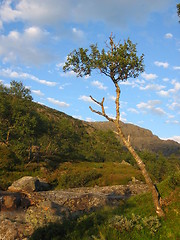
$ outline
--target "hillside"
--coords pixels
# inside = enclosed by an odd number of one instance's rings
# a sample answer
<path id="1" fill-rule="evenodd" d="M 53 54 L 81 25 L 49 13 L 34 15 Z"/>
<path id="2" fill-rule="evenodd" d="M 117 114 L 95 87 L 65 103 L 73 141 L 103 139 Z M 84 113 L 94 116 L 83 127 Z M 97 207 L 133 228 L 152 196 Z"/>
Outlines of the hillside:
<path id="1" fill-rule="evenodd" d="M 161 140 L 158 136 L 154 135 L 153 135 L 151 131 L 132 124 L 126 123 L 121 122 L 121 125 L 123 132 L 127 138 L 130 136 L 130 140 L 134 148 L 141 151 L 144 150 L 155 152 L 160 152 L 164 154 L 166 156 L 168 156 L 172 154 L 180 154 L 180 144 L 172 140 Z M 116 131 L 116 130 L 113 123 L 111 122 L 93 122 L 89 124 L 99 130 L 107 131 L 109 130 Z M 119 139 L 121 143 L 122 143 L 120 139 Z"/>
<path id="2" fill-rule="evenodd" d="M 55 187 L 69 187 L 90 186 L 102 182 L 102 179 L 108 179 L 105 184 L 110 185 L 112 181 L 116 184 L 121 184 L 128 181 L 132 176 L 129 171 L 122 180 L 121 175 L 112 171 L 107 165 L 97 166 L 96 171 L 92 164 L 96 163 L 120 163 L 124 160 L 137 170 L 137 165 L 130 154 L 117 137 L 111 124 L 107 122 L 97 122 L 91 123 L 78 120 L 61 112 L 33 102 L 29 92 L 22 84 L 13 81 L 10 89 L 0 85 L 0 181 L 0 188 L 5 189 L 15 180 L 26 175 L 40 176 L 47 179 Z M 162 141 L 148 130 L 129 124 L 121 123 L 125 136 L 130 135 L 130 140 L 147 166 L 147 169 L 157 181 L 161 181 L 166 177 L 179 169 L 179 160 L 180 144 L 172 141 Z M 87 165 L 92 166 L 92 169 L 87 168 Z M 104 172 L 99 171 L 103 168 Z"/>
<path id="3" fill-rule="evenodd" d="M 127 138 L 130 136 L 130 140 L 132 144 L 132 145 L 135 149 L 140 151 L 144 151 L 144 150 L 156 153 L 161 153 L 165 156 L 169 156 L 173 154 L 180 156 L 180 144 L 172 140 L 163 140 L 159 138 L 159 137 L 155 135 L 149 130 L 132 124 L 120 122 L 123 132 Z M 84 128 L 88 133 L 89 134 L 93 134 L 91 133 L 96 132 L 96 130 L 106 132 L 112 132 L 112 133 L 117 130 L 112 122 L 103 121 L 105 122 L 87 122 L 72 118 L 72 117 L 65 114 L 56 110 L 48 108 L 49 107 L 39 105 L 38 107 L 38 111 L 49 117 L 52 120 L 59 121 L 59 120 L 64 118 L 68 120 L 69 122 L 73 122 L 75 126 L 78 123 L 80 128 Z M 120 144 L 123 144 L 120 138 L 118 138 L 116 134 L 113 136 L 116 136 L 120 142 Z"/>

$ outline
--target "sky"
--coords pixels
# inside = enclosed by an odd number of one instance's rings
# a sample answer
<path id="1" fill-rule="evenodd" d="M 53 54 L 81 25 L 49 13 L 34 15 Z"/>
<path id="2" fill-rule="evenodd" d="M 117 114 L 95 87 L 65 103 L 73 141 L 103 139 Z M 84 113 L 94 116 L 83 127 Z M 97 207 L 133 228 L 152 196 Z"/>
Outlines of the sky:
<path id="1" fill-rule="evenodd" d="M 65 113 L 76 118 L 87 121 L 103 121 L 107 120 L 90 111 L 89 105 L 95 109 L 100 110 L 98 105 L 91 101 L 90 95 L 100 102 L 104 96 L 106 114 L 115 118 L 115 89 L 111 80 L 95 71 L 90 77 L 79 78 L 72 72 L 64 73 L 62 69 L 68 54 L 79 47 L 87 48 L 93 43 L 98 45 L 99 49 L 105 48 L 107 41 L 112 32 L 116 42 L 122 42 L 129 37 L 133 43 L 137 43 L 137 52 L 139 56 L 144 53 L 145 71 L 136 78 L 120 83 L 121 92 L 120 101 L 120 108 L 121 120 L 126 123 L 131 123 L 150 130 L 154 134 L 163 139 L 173 139 L 180 143 L 180 25 L 176 5 L 180 1 L 172 0 L 153 0 L 149 1 L 141 0 L 62 0 L 0 0 L 0 82 L 8 87 L 12 80 L 22 81 L 24 85 L 30 89 L 34 101 Z"/>

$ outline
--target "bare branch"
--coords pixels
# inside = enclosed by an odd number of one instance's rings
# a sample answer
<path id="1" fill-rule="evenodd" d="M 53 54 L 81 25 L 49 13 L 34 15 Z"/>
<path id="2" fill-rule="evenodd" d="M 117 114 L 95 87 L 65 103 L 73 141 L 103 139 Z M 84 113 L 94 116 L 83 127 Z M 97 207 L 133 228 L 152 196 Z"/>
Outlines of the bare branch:
<path id="1" fill-rule="evenodd" d="M 91 106 L 89 107 L 91 111 L 99 115 L 104 117 L 109 121 L 114 122 L 114 119 L 109 117 L 108 115 L 102 113 L 102 112 L 94 110 Z"/>
<path id="2" fill-rule="evenodd" d="M 95 113 L 104 117 L 110 121 L 114 122 L 114 119 L 109 117 L 105 112 L 104 106 L 104 102 L 105 98 L 103 98 L 101 102 L 99 102 L 91 96 L 90 95 L 91 100 L 92 100 L 97 104 L 100 106 L 101 106 L 101 108 L 102 112 L 94 110 L 91 106 L 89 107 L 91 111 Z"/>
<path id="3" fill-rule="evenodd" d="M 101 102 L 99 102 L 90 95 L 91 100 L 98 104 L 98 105 L 102 106 Z"/>

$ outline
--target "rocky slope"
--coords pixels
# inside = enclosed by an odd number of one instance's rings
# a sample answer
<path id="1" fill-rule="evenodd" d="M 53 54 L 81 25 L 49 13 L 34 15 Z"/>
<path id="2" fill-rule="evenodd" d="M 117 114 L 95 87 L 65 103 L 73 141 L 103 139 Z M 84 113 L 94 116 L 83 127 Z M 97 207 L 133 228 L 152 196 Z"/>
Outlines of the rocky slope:
<path id="1" fill-rule="evenodd" d="M 134 148 L 140 150 L 146 150 L 154 152 L 160 152 L 167 156 L 173 154 L 179 154 L 180 156 L 180 144 L 172 140 L 162 140 L 158 137 L 154 135 L 153 134 L 150 130 L 142 128 L 138 126 L 121 122 L 121 125 L 123 132 L 127 138 L 130 136 L 130 140 Z M 116 131 L 116 129 L 113 123 L 109 122 L 91 122 L 90 125 L 97 129 L 105 131 L 109 130 Z"/>
<path id="2" fill-rule="evenodd" d="M 118 204 L 120 200 L 126 199 L 133 195 L 143 193 L 148 191 L 147 186 L 134 178 L 128 185 L 121 185 L 104 187 L 84 188 L 79 188 L 56 191 L 36 191 L 37 178 L 26 177 L 12 185 L 14 190 L 15 190 L 14 186 L 18 187 L 18 193 L 9 191 L 5 192 L 0 192 L 0 239 L 13 240 L 27 240 L 34 230 L 51 222 L 61 222 L 65 219 L 78 216 L 104 206 L 109 205 L 114 205 Z M 21 193 L 20 186 L 22 186 L 22 190 L 27 189 L 31 192 Z M 31 179 L 29 187 L 26 181 L 27 178 Z"/>

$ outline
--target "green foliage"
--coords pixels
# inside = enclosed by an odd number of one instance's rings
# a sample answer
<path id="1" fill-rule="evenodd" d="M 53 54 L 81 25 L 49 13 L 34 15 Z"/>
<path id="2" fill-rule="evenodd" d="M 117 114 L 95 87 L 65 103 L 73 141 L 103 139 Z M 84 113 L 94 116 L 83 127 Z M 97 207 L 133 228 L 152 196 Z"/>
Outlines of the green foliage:
<path id="1" fill-rule="evenodd" d="M 127 232 L 131 231 L 135 228 L 136 230 L 140 231 L 144 228 L 148 228 L 150 232 L 150 233 L 154 235 L 158 230 L 161 225 L 160 221 L 157 216 L 151 216 L 142 218 L 142 217 L 138 215 L 132 214 L 131 220 L 126 217 L 121 215 L 122 216 L 117 215 L 113 216 L 113 218 L 109 220 L 109 223 L 110 227 L 114 228 L 121 232 L 125 231 Z"/>
<path id="2" fill-rule="evenodd" d="M 88 172 L 83 172 L 81 173 L 77 172 L 74 174 L 71 173 L 62 175 L 60 179 L 58 179 L 58 184 L 57 189 L 60 188 L 70 188 L 83 187 L 87 186 L 92 182 L 97 179 L 99 179 L 102 175 L 99 173 L 97 173 L 92 170 Z"/>
<path id="3" fill-rule="evenodd" d="M 177 13 L 180 18 L 180 3 L 178 3 L 177 6 Z M 179 22 L 180 22 L 180 21 L 179 20 Z"/>
<path id="4" fill-rule="evenodd" d="M 144 180 L 139 170 L 135 169 L 131 165 L 126 165 L 116 162 L 106 162 L 102 163 L 96 162 L 81 162 L 71 163 L 66 162 L 60 164 L 59 168 L 52 172 L 49 172 L 47 179 L 52 185 L 56 187 L 56 189 L 74 187 L 82 187 L 86 186 L 91 187 L 96 185 L 101 186 L 115 185 L 126 184 L 134 177 L 139 180 Z"/>
<path id="5" fill-rule="evenodd" d="M 78 50 L 75 50 L 68 55 L 67 60 L 63 68 L 64 72 L 71 70 L 75 72 L 79 78 L 91 74 L 92 70 L 99 70 L 103 74 L 108 77 L 110 77 L 113 82 L 116 83 L 120 81 L 125 81 L 129 78 L 133 77 L 136 78 L 139 74 L 139 73 L 144 71 L 144 64 L 143 66 L 144 55 L 142 54 L 139 58 L 137 55 L 136 44 L 133 44 L 130 39 L 124 40 L 124 44 L 120 43 L 116 44 L 113 39 L 112 34 L 109 39 L 109 43 L 106 45 L 106 49 L 99 50 L 97 44 L 90 45 L 90 54 L 88 49 L 79 48 Z"/>
<path id="6" fill-rule="evenodd" d="M 171 175 L 178 170 L 180 166 L 180 161 L 179 163 L 178 157 L 172 156 L 174 155 L 167 157 L 164 156 L 160 153 L 158 154 L 150 152 L 144 151 L 145 152 L 140 152 L 139 154 L 143 160 L 145 164 L 147 169 L 155 178 L 158 182 L 162 181 L 170 175 Z"/>
<path id="7" fill-rule="evenodd" d="M 13 80 L 14 81 L 11 81 L 9 90 L 8 91 L 11 96 L 17 98 L 21 99 L 26 100 L 32 101 L 32 98 L 30 89 L 26 88 L 23 84 L 22 82 L 18 82 Z"/>
<path id="8" fill-rule="evenodd" d="M 10 171 L 14 170 L 16 164 L 20 164 L 20 162 L 14 153 L 14 152 L 10 151 L 12 150 L 8 148 L 8 147 L 4 145 L 0 145 L 0 171 L 7 172 L 5 171 Z"/>

